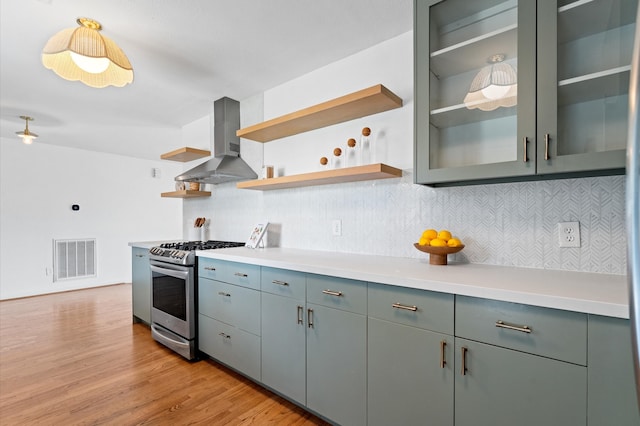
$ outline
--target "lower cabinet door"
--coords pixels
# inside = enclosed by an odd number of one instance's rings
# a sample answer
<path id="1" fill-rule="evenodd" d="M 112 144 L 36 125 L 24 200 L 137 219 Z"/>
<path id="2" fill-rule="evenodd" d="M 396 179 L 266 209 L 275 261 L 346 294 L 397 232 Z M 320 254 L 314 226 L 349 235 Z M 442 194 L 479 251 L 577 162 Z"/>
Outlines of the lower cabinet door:
<path id="1" fill-rule="evenodd" d="M 219 361 L 256 380 L 261 381 L 260 356 L 260 337 L 234 327 L 211 318 L 205 315 L 199 314 L 199 350 L 209 355 Z"/>
<path id="2" fill-rule="evenodd" d="M 306 405 L 306 320 L 303 301 L 267 293 L 262 293 L 262 359 L 262 383 L 302 405 Z"/>
<path id="3" fill-rule="evenodd" d="M 151 309 L 151 289 L 152 277 L 149 265 L 149 250 L 135 247 L 132 250 L 132 300 L 133 316 L 149 325 L 151 321 L 150 315 Z"/>
<path id="4" fill-rule="evenodd" d="M 632 349 L 630 325 L 630 321 L 626 319 L 589 315 L 588 357 L 589 362 L 588 371 L 589 398 L 588 403 L 589 410 L 588 417 L 590 426 L 635 426 L 640 425 L 640 415 L 637 403 L 634 376 L 634 363 L 632 357 Z"/>
<path id="5" fill-rule="evenodd" d="M 367 356 L 366 349 L 366 316 L 308 303 L 307 308 L 308 319 L 307 338 L 307 407 L 338 424 L 346 426 L 366 425 L 366 369 Z"/>
<path id="6" fill-rule="evenodd" d="M 453 425 L 454 371 L 454 338 L 450 336 L 370 317 L 368 321 L 368 426 L 374 426 L 431 424 L 444 426 Z"/>
<path id="7" fill-rule="evenodd" d="M 586 367 L 463 339 L 456 339 L 455 367 L 455 426 L 480 425 L 505 426 L 538 426 L 543 425 L 574 426 L 583 426 L 587 424 L 587 371 Z"/>

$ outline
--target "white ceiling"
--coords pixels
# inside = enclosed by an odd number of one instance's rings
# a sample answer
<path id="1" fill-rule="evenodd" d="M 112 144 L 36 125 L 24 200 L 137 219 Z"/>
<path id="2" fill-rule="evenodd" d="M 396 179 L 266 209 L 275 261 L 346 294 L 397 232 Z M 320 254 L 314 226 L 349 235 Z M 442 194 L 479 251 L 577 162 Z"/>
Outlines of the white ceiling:
<path id="1" fill-rule="evenodd" d="M 40 135 L 35 143 L 58 145 L 154 159 L 162 152 L 179 147 L 180 127 L 210 113 L 212 100 L 225 96 L 241 100 L 412 29 L 412 0 L 1 0 L 0 5 L 0 82 L 1 136 L 19 142 L 14 133 L 25 128 L 20 115 L 34 116 L 30 130 Z M 40 53 L 48 39 L 62 29 L 75 27 L 77 17 L 90 17 L 103 25 L 102 33 L 116 42 L 127 55 L 134 68 L 134 83 L 123 88 L 94 89 L 81 83 L 63 80 L 41 65 Z"/>

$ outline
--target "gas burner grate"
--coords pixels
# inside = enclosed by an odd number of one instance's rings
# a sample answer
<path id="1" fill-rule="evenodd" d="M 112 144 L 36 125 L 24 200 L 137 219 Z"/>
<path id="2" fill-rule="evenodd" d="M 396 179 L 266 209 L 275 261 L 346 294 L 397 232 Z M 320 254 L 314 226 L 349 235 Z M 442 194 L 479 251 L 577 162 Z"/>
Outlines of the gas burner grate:
<path id="1" fill-rule="evenodd" d="M 192 241 L 178 242 L 166 243 L 160 244 L 160 248 L 187 251 L 214 249 L 228 248 L 244 246 L 246 243 L 225 241 L 209 240 L 205 242 L 201 241 Z"/>

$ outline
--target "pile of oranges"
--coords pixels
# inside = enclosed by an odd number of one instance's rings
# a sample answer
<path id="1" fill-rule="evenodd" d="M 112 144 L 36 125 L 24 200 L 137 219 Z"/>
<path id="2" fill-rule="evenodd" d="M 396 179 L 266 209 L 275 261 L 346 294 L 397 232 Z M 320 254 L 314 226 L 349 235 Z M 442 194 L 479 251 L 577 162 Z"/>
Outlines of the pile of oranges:
<path id="1" fill-rule="evenodd" d="M 434 229 L 426 229 L 422 234 L 419 240 L 418 244 L 423 246 L 444 247 L 458 247 L 463 245 L 461 240 L 457 238 L 452 236 L 451 232 L 445 229 L 438 231 Z"/>

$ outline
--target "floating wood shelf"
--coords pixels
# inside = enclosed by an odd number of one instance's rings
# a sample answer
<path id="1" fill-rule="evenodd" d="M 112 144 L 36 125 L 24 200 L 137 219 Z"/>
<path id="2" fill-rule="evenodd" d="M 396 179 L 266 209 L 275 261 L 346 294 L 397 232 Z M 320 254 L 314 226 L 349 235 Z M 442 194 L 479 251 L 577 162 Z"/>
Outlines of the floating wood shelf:
<path id="1" fill-rule="evenodd" d="M 161 197 L 172 198 L 188 198 L 207 197 L 211 196 L 211 192 L 209 191 L 180 190 L 182 191 L 177 191 L 167 192 L 161 193 Z"/>
<path id="2" fill-rule="evenodd" d="M 329 184 L 381 179 L 402 177 L 402 170 L 383 164 L 382 163 L 368 165 L 322 171 L 274 178 L 245 181 L 237 183 L 237 188 L 241 189 L 266 190 L 270 190 L 311 186 Z"/>
<path id="3" fill-rule="evenodd" d="M 239 130 L 235 133 L 240 137 L 260 142 L 266 142 L 347 121 L 385 111 L 401 107 L 403 102 L 398 96 L 382 85 L 380 84 L 313 106 Z"/>
<path id="4" fill-rule="evenodd" d="M 189 147 L 184 147 L 161 155 L 161 159 L 182 162 L 187 162 L 198 159 L 211 156 L 211 152 L 207 150 L 203 150 Z"/>

